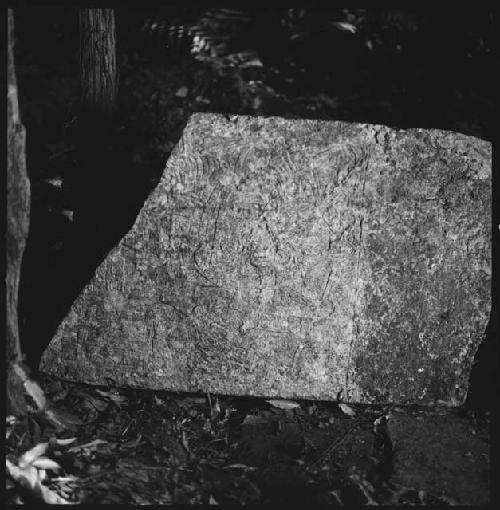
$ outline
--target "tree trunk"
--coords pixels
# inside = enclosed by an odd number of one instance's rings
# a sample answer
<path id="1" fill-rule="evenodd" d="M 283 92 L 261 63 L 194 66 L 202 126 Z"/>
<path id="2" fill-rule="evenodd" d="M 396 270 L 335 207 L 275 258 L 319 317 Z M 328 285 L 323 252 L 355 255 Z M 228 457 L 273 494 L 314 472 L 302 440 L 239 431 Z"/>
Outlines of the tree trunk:
<path id="1" fill-rule="evenodd" d="M 115 27 L 115 19 L 113 9 L 80 9 L 80 67 L 82 92 L 81 101 L 83 107 L 105 111 L 113 109 L 115 105 L 117 90 L 116 44 Z"/>
<path id="2" fill-rule="evenodd" d="M 8 84 L 7 103 L 7 228 L 6 236 L 7 252 L 6 282 L 7 302 L 6 317 L 7 321 L 6 334 L 7 384 L 7 413 L 24 414 L 26 410 L 23 394 L 23 381 L 18 376 L 14 366 L 22 361 L 22 353 L 19 335 L 18 312 L 18 292 L 22 259 L 29 228 L 30 196 L 30 184 L 26 169 L 25 144 L 26 133 L 20 119 L 18 102 L 17 87 L 14 64 L 14 23 L 13 12 L 9 8 L 8 15 L 8 52 L 7 75 Z"/>
<path id="3" fill-rule="evenodd" d="M 87 239 L 87 246 L 90 250 L 89 254 L 99 252 L 99 246 L 105 239 L 108 231 L 106 208 L 112 186 L 114 169 L 111 147 L 114 139 L 113 132 L 113 121 L 117 92 L 117 79 L 115 21 L 113 9 L 80 9 L 80 72 L 81 90 L 80 107 L 78 119 L 79 127 L 79 167 L 76 182 L 76 201 L 74 214 L 75 226 L 83 239 Z"/>
<path id="4" fill-rule="evenodd" d="M 80 44 L 80 98 L 77 116 L 77 169 L 71 177 L 74 195 L 73 212 L 73 227 L 61 250 L 57 253 L 41 279 L 36 296 L 31 295 L 30 300 L 34 302 L 34 310 L 30 313 L 31 323 L 30 332 L 35 331 L 35 341 L 30 347 L 30 366 L 36 370 L 42 354 L 74 299 L 92 275 L 102 256 L 109 247 L 112 231 L 109 220 L 114 213 L 115 198 L 120 196 L 114 184 L 123 177 L 123 168 L 116 161 L 116 152 L 113 148 L 116 133 L 114 115 L 116 107 L 117 83 L 117 72 L 115 42 L 115 20 L 113 9 L 79 9 Z M 44 300 L 47 292 L 51 293 L 50 302 L 47 306 L 37 306 L 37 302 Z"/>

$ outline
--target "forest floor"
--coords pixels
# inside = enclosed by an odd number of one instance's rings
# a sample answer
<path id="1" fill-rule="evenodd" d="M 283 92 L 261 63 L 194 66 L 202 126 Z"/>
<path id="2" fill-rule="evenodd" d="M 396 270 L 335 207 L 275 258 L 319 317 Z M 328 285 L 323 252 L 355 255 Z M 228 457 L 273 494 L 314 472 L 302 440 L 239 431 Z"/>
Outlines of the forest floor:
<path id="1" fill-rule="evenodd" d="M 144 504 L 207 504 L 366 505 L 485 505 L 489 503 L 489 417 L 478 418 L 447 407 L 367 406 L 330 402 L 296 401 L 160 392 L 91 387 L 42 376 L 42 386 L 50 403 L 44 412 L 32 413 L 24 420 L 13 422 L 7 427 L 7 458 L 27 474 L 31 468 L 34 482 L 44 485 L 46 500 L 54 502 Z M 21 489 L 8 478 L 7 501 L 11 503 L 29 503 L 33 501 L 33 491 Z"/>

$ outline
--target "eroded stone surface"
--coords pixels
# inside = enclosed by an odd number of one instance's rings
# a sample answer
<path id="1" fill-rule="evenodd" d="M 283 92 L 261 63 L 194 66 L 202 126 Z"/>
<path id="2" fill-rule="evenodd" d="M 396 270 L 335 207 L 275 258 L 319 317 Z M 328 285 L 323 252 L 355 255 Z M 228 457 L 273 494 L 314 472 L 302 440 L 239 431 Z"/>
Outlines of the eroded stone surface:
<path id="1" fill-rule="evenodd" d="M 464 400 L 472 360 L 488 320 L 490 301 L 490 245 L 491 145 L 485 141 L 455 133 L 433 130 L 394 130 L 384 126 L 312 120 L 193 114 L 169 160 L 160 183 L 144 205 L 132 229 L 104 261 L 59 328 L 41 361 L 41 371 L 73 380 L 171 390 L 304 398 L 333 399 L 341 389 L 345 400 L 360 402 L 429 402 L 441 399 L 456 405 Z"/>

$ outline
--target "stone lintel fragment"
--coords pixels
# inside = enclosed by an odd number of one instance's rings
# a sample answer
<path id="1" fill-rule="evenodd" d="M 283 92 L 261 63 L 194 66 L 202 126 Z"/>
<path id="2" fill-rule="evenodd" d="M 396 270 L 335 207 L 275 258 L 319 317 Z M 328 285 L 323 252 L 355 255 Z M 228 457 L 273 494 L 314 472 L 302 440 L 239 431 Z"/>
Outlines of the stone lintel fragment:
<path id="1" fill-rule="evenodd" d="M 395 130 L 384 126 L 331 121 L 303 120 L 197 113 L 192 116 L 166 166 L 162 179 L 145 203 L 132 229 L 107 256 L 60 326 L 42 359 L 41 371 L 82 382 L 157 389 L 290 398 L 335 399 L 339 392 L 349 402 L 461 403 L 465 396 L 473 357 L 488 322 L 490 304 L 491 144 L 459 133 L 424 129 Z"/>

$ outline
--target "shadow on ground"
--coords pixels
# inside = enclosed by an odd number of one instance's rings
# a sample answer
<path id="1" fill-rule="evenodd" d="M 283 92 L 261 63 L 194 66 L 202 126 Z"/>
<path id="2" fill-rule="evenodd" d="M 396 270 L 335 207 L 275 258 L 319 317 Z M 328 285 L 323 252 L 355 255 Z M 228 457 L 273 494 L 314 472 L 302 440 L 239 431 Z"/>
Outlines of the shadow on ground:
<path id="1" fill-rule="evenodd" d="M 48 455 L 62 467 L 58 474 L 50 473 L 43 484 L 69 501 L 85 503 L 162 504 L 324 504 L 333 505 L 376 504 L 399 505 L 480 505 L 489 503 L 489 419 L 463 415 L 447 407 L 348 406 L 341 403 L 304 401 L 297 402 L 251 398 L 96 388 L 44 377 L 43 386 L 52 402 L 48 420 L 35 416 L 8 428 L 7 455 L 14 463 L 16 454 L 52 437 L 77 439 L 67 446 L 54 446 Z M 25 501 L 28 496 L 12 485 L 7 492 L 9 502 Z"/>

